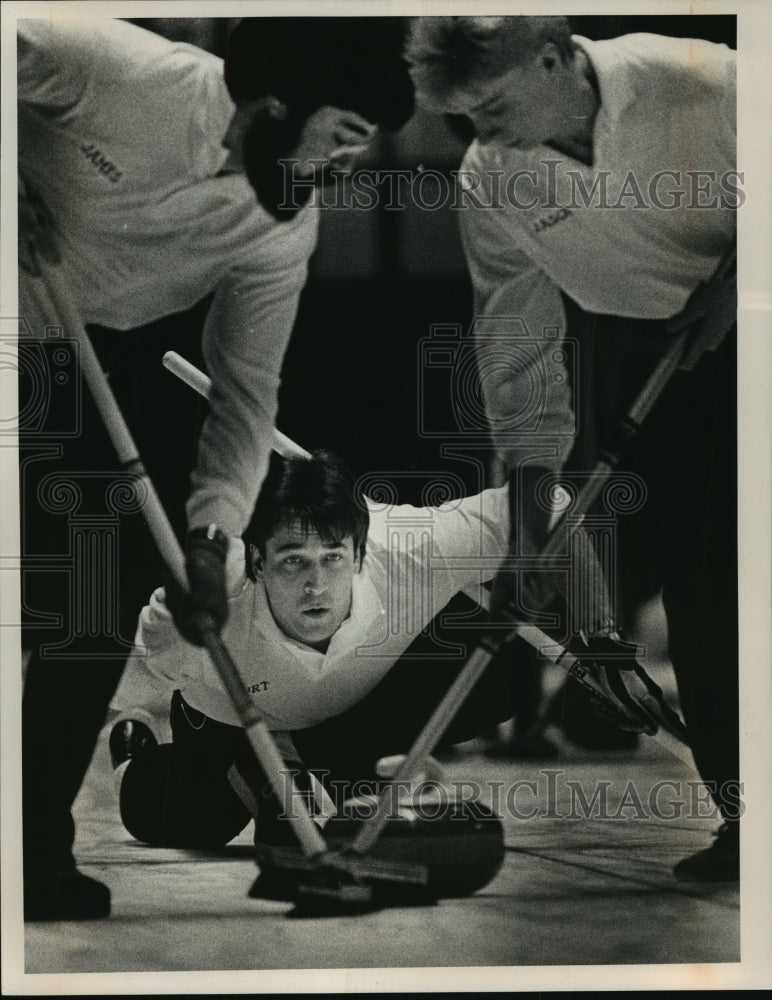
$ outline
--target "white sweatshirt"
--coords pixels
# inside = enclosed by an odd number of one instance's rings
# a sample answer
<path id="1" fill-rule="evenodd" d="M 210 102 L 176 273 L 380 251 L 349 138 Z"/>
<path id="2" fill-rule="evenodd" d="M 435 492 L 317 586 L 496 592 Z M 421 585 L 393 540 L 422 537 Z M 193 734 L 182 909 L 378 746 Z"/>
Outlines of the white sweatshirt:
<path id="1" fill-rule="evenodd" d="M 228 154 L 221 144 L 235 109 L 224 82 L 222 60 L 190 45 L 168 41 L 134 25 L 115 20 L 76 20 L 23 20 L 18 24 L 19 172 L 41 196 L 54 217 L 63 274 L 83 320 L 124 331 L 188 308 L 214 292 L 203 336 L 205 362 L 212 381 L 211 411 L 203 428 L 188 507 L 190 528 L 215 522 L 228 534 L 239 536 L 247 524 L 266 471 L 276 413 L 280 371 L 317 234 L 318 214 L 310 205 L 289 222 L 278 222 L 259 205 L 245 175 L 219 174 Z M 58 319 L 39 279 L 20 274 L 20 313 L 35 336 Z"/>
<path id="2" fill-rule="evenodd" d="M 245 577 L 243 543 L 233 541 L 228 563 L 231 599 L 224 640 L 270 729 L 282 731 L 304 728 L 338 714 L 358 702 L 375 687 L 421 631 L 459 591 L 477 588 L 494 576 L 508 549 L 509 518 L 507 489 L 500 488 L 435 507 L 370 505 L 371 521 L 363 567 L 354 577 L 351 612 L 323 654 L 288 637 L 279 628 L 271 615 L 262 582 L 254 584 Z M 110 707 L 120 711 L 167 697 L 177 687 L 192 707 L 221 722 L 238 726 L 238 720 L 205 653 L 181 639 L 165 606 L 163 589 L 158 589 L 141 614 L 135 646 Z M 462 663 L 471 650 L 461 650 L 455 663 Z"/>
<path id="3" fill-rule="evenodd" d="M 741 180 L 736 176 L 736 53 L 725 46 L 703 41 L 636 34 L 597 43 L 576 37 L 596 73 L 601 105 L 594 125 L 592 166 L 543 145 L 526 151 L 472 143 L 462 164 L 461 233 L 475 292 L 476 337 L 482 373 L 488 372 L 486 403 L 497 444 L 510 470 L 525 458 L 539 456 L 539 465 L 558 471 L 573 444 L 574 418 L 566 372 L 566 322 L 561 290 L 590 312 L 662 320 L 678 313 L 697 284 L 710 277 L 734 240 L 737 208 L 742 204 Z"/>

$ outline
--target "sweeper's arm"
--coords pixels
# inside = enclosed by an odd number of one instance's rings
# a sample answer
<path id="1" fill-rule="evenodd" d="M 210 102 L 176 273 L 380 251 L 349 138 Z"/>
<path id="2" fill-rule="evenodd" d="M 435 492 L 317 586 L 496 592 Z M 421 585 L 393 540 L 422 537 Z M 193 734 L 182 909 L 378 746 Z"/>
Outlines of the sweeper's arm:
<path id="1" fill-rule="evenodd" d="M 583 516 L 592 506 L 620 460 L 624 450 L 635 436 L 675 371 L 680 367 L 690 368 L 703 352 L 715 349 L 736 319 L 735 250 L 732 246 L 710 280 L 698 286 L 682 312 L 669 323 L 674 338 L 617 428 L 615 437 L 596 461 L 578 498 L 571 508 L 572 517 Z M 581 633 L 570 641 L 567 654 L 573 657 L 572 665 L 563 664 L 577 681 L 593 692 L 621 726 L 652 733 L 660 727 L 685 742 L 685 729 L 676 714 L 669 709 L 658 686 L 647 675 L 630 646 L 622 641 L 611 626 L 591 634 Z M 514 625 L 522 621 L 517 603 L 508 591 L 512 579 L 505 576 L 499 582 L 498 593 L 500 608 Z M 548 567 L 550 558 L 564 546 L 564 518 L 554 526 L 541 551 L 542 567 Z M 542 587 L 548 574 L 537 571 Z M 511 508 L 516 499 L 511 497 Z"/>
<path id="2" fill-rule="evenodd" d="M 673 333 L 689 330 L 689 338 L 681 365 L 682 370 L 692 370 L 704 353 L 714 351 L 719 347 L 727 333 L 736 322 L 737 311 L 736 247 L 734 244 L 723 259 L 714 275 L 708 280 L 699 284 L 680 313 L 668 321 L 668 330 Z"/>
<path id="3" fill-rule="evenodd" d="M 572 396 L 577 390 L 575 345 L 567 336 L 567 319 L 561 292 L 554 281 L 508 239 L 504 240 L 495 213 L 469 212 L 461 219 L 462 239 L 474 290 L 475 319 L 473 337 L 481 391 L 497 457 L 506 473 L 509 490 L 509 554 L 492 586 L 491 620 L 507 622 L 509 604 L 514 604 L 519 620 L 531 620 L 550 604 L 556 591 L 566 585 L 557 566 L 542 558 L 538 571 L 534 570 L 552 526 L 558 478 L 574 443 L 576 426 Z M 613 614 L 606 585 L 590 543 L 581 542 L 585 550 L 582 584 L 582 617 L 574 626 L 592 630 L 613 625 Z"/>

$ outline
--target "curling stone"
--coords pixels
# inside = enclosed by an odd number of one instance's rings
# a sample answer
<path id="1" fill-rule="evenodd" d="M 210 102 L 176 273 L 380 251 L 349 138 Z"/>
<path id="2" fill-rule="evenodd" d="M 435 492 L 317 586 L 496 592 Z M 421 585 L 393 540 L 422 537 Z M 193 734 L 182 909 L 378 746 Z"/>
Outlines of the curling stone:
<path id="1" fill-rule="evenodd" d="M 434 898 L 467 896 L 486 886 L 500 870 L 504 859 L 503 829 L 500 820 L 490 809 L 474 799 L 459 802 L 445 795 L 416 797 L 412 802 L 401 801 L 392 809 L 387 822 L 377 841 L 366 855 L 374 860 L 427 866 L 429 876 L 426 888 Z M 325 838 L 332 849 L 338 849 L 351 841 L 367 816 L 362 800 L 344 806 L 341 814 L 329 820 L 323 830 Z"/>

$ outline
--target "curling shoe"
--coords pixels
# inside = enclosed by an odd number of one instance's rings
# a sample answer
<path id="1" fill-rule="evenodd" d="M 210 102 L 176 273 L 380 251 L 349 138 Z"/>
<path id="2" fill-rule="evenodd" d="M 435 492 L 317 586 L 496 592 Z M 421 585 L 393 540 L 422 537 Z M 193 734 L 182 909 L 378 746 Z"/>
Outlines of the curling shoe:
<path id="1" fill-rule="evenodd" d="M 110 890 L 102 883 L 83 874 L 74 867 L 45 881 L 24 877 L 24 919 L 31 922 L 46 921 L 71 921 L 101 919 L 110 915 Z"/>
<path id="2" fill-rule="evenodd" d="M 137 719 L 129 718 L 118 719 L 112 729 L 109 738 L 109 748 L 113 770 L 115 769 L 147 748 L 157 746 L 158 742 L 153 732 L 147 724 Z"/>
<path id="3" fill-rule="evenodd" d="M 683 881 L 732 882 L 740 881 L 739 822 L 725 823 L 714 833 L 715 841 L 710 847 L 702 850 L 680 861 L 674 868 L 674 874 L 677 879 Z"/>
<path id="4" fill-rule="evenodd" d="M 417 797 L 435 794 L 439 791 L 446 789 L 448 784 L 447 777 L 443 767 L 436 758 L 429 756 L 419 771 L 407 783 L 399 783 L 399 797 L 411 801 Z M 378 778 L 393 779 L 406 759 L 406 755 L 399 754 L 380 758 L 375 765 L 375 770 Z"/>

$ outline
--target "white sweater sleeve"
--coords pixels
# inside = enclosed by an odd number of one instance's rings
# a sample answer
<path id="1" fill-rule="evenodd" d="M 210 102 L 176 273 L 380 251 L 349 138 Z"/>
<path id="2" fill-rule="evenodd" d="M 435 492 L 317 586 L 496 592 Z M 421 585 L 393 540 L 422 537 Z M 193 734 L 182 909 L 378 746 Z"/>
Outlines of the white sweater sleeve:
<path id="1" fill-rule="evenodd" d="M 86 35 L 80 30 L 63 30 L 45 20 L 25 19 L 17 22 L 17 100 L 45 108 L 52 112 L 62 113 L 77 103 L 85 88 L 90 75 Z"/>
<path id="2" fill-rule="evenodd" d="M 152 596 L 149 603 L 141 612 L 133 650 L 127 661 L 121 680 L 110 704 L 111 709 L 121 711 L 144 704 L 165 694 L 171 695 L 174 689 L 180 686 L 180 679 L 184 671 L 186 658 L 203 656 L 202 651 L 187 643 L 178 633 L 166 604 L 163 588 L 159 588 Z"/>
<path id="3" fill-rule="evenodd" d="M 508 551 L 509 535 L 509 510 L 508 487 L 500 487 L 439 506 L 433 511 L 431 552 L 432 584 L 435 593 L 435 605 L 438 609 L 457 593 L 493 579 Z"/>
<path id="4" fill-rule="evenodd" d="M 228 534 L 239 537 L 249 521 L 267 468 L 277 410 L 281 368 L 295 319 L 299 297 L 306 279 L 308 260 L 315 246 L 317 215 L 310 209 L 300 212 L 294 221 L 280 224 L 250 248 L 250 258 L 229 274 L 217 291 L 207 319 L 204 335 L 204 355 L 212 382 L 209 413 L 203 427 L 187 510 L 190 528 L 215 523 Z"/>
<path id="5" fill-rule="evenodd" d="M 509 521 L 508 488 L 502 487 L 434 507 L 392 506 L 374 505 L 371 509 L 371 519 L 368 543 L 383 564 L 389 596 L 389 613 L 393 615 L 390 627 L 395 633 L 404 630 L 413 635 L 417 623 L 423 628 L 458 592 L 467 591 L 474 594 L 477 587 L 494 577 L 508 551 Z"/>
<path id="6" fill-rule="evenodd" d="M 558 472 L 570 451 L 575 424 L 566 369 L 560 350 L 565 335 L 566 319 L 560 291 L 553 281 L 518 248 L 514 231 L 509 232 L 504 211 L 472 208 L 460 213 L 462 241 L 474 289 L 475 316 L 474 336 L 484 402 L 496 449 L 510 472 L 526 460 Z"/>
<path id="7" fill-rule="evenodd" d="M 199 676 L 207 661 L 207 653 L 184 640 L 177 630 L 168 607 L 164 588 L 158 588 L 140 614 L 133 650 L 128 659 L 120 682 L 110 704 L 111 708 L 120 711 L 140 706 L 165 694 L 170 695 L 176 689 L 184 689 L 186 678 Z M 230 600 L 236 599 L 244 584 L 244 546 L 241 539 L 230 539 L 226 567 L 227 588 Z"/>

